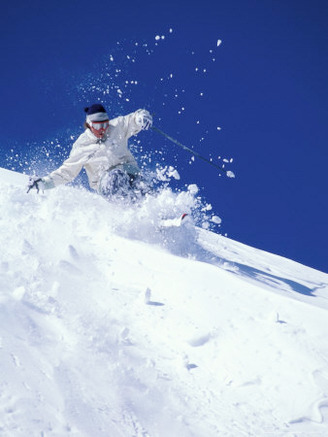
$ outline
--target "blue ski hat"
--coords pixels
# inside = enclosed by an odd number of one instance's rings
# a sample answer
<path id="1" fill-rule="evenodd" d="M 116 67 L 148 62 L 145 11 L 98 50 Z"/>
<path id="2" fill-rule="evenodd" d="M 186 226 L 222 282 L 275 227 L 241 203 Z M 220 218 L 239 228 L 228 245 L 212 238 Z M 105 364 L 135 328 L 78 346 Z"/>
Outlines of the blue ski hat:
<path id="1" fill-rule="evenodd" d="M 110 120 L 103 105 L 99 104 L 94 104 L 89 107 L 83 108 L 87 115 L 86 118 L 86 122 L 104 121 Z"/>

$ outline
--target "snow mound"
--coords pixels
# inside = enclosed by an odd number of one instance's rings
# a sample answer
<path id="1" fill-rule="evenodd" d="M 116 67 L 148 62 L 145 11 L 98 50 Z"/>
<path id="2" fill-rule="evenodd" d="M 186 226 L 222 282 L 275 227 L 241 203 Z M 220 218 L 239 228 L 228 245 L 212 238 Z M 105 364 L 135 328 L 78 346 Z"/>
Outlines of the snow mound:
<path id="1" fill-rule="evenodd" d="M 0 435 L 4 437 L 48 436 L 59 437 L 210 437 L 315 435 L 321 437 L 328 435 L 327 312 L 328 275 L 274 255 L 246 246 L 192 225 L 178 228 L 161 229 L 160 222 L 163 217 L 172 218 L 183 212 L 190 213 L 197 223 L 197 214 L 204 217 L 194 185 L 184 192 L 174 193 L 167 188 L 132 207 L 120 203 L 112 204 L 85 190 L 62 187 L 39 196 L 8 184 L 0 184 L 1 215 L 0 302 L 0 412 Z"/>

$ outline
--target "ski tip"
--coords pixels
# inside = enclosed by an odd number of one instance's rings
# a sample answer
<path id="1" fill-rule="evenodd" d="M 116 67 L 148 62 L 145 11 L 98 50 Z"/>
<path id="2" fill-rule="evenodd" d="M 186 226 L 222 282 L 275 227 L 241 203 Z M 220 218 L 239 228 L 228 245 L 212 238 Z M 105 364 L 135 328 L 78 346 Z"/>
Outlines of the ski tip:
<path id="1" fill-rule="evenodd" d="M 191 216 L 187 213 L 183 213 L 180 218 L 180 225 L 182 225 L 186 226 L 194 223 L 193 222 L 193 221 Z"/>
<path id="2" fill-rule="evenodd" d="M 184 213 L 180 216 L 172 219 L 164 219 L 160 221 L 160 226 L 163 227 L 179 227 L 183 224 L 184 225 L 189 222 L 190 222 L 189 217 L 190 217 L 188 213 Z"/>

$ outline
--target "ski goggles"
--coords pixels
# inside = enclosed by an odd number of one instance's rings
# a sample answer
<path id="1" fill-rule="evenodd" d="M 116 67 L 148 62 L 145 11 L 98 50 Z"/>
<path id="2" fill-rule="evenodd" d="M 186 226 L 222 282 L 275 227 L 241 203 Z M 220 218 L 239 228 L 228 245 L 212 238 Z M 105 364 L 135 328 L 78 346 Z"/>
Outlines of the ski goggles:
<path id="1" fill-rule="evenodd" d="M 93 129 L 98 130 L 106 130 L 109 126 L 109 120 L 105 121 L 93 122 L 90 123 Z"/>

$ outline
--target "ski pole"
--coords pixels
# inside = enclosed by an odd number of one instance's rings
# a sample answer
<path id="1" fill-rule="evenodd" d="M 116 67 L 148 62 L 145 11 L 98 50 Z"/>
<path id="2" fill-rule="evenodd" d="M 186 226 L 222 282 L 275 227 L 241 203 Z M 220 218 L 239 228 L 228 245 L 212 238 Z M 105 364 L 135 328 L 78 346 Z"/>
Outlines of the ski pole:
<path id="1" fill-rule="evenodd" d="M 214 167 L 224 174 L 229 177 L 234 177 L 234 176 L 233 172 L 229 171 L 227 171 L 222 167 L 219 165 L 214 163 L 208 159 L 204 157 L 197 152 L 182 144 L 182 143 L 175 139 L 170 136 L 158 128 L 154 126 L 153 125 L 151 129 L 160 134 L 172 142 L 193 155 L 196 156 Z"/>

